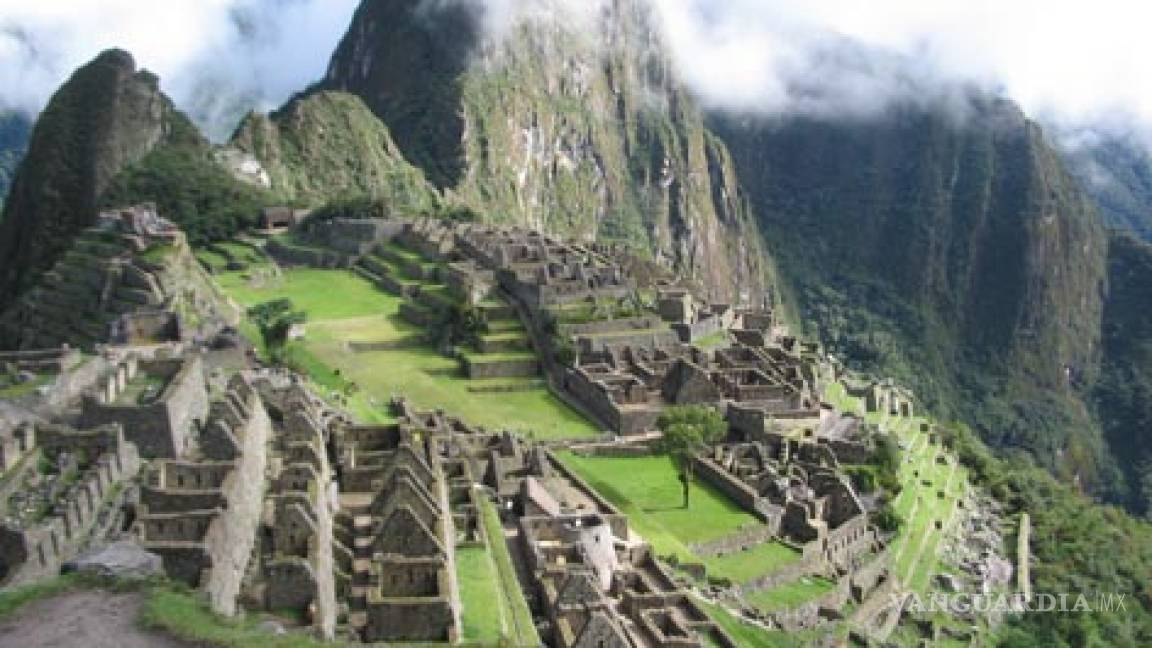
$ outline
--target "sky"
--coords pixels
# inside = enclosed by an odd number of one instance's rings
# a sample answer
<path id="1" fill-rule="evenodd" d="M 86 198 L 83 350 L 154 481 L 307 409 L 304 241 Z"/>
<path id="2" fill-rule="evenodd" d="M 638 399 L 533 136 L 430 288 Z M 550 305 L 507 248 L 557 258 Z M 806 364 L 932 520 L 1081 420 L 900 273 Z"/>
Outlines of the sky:
<path id="1" fill-rule="evenodd" d="M 710 106 L 775 114 L 812 113 L 830 116 L 866 116 L 882 110 L 893 100 L 918 100 L 966 83 L 980 85 L 1017 100 L 1032 115 L 1067 124 L 1127 123 L 1152 126 L 1152 74 L 1143 68 L 1152 58 L 1152 39 L 1145 34 L 1152 21 L 1152 2 L 1131 0 L 651 0 L 682 77 Z M 72 70 L 106 47 L 119 46 L 133 52 L 139 64 L 160 74 L 166 92 L 203 123 L 220 123 L 244 107 L 272 108 L 323 75 L 329 56 L 349 22 L 357 0 L 0 0 L 0 104 L 36 111 Z M 602 0 L 424 0 L 489 4 L 492 16 L 514 15 L 518 4 L 548 2 L 588 3 Z"/>

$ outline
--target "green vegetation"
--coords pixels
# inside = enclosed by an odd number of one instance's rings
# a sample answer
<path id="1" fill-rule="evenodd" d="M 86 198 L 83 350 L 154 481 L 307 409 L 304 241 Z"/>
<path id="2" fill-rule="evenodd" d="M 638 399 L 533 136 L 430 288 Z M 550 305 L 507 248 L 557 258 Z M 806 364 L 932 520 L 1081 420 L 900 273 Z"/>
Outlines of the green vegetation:
<path id="1" fill-rule="evenodd" d="M 693 345 L 705 350 L 709 350 L 727 346 L 729 342 L 729 335 L 727 331 L 721 330 L 702 337 L 693 341 Z"/>
<path id="2" fill-rule="evenodd" d="M 218 276 L 220 285 L 244 307 L 278 299 L 290 299 L 297 309 L 308 315 L 307 334 L 302 341 L 289 343 L 285 363 L 305 369 L 310 376 L 340 394 L 349 382 L 359 387 L 349 404 L 357 415 L 378 415 L 380 407 L 371 403 L 384 404 L 394 395 L 405 395 L 417 408 L 440 408 L 471 423 L 494 429 L 510 429 L 542 439 L 594 437 L 597 429 L 539 385 L 530 390 L 499 393 L 480 393 L 473 390 L 474 384 L 459 374 L 459 362 L 418 341 L 425 330 L 407 323 L 398 316 L 401 298 L 383 292 L 353 272 L 332 270 L 292 269 L 278 275 L 254 269 L 244 273 L 226 273 Z M 369 350 L 352 349 L 354 344 L 372 344 Z"/>
<path id="3" fill-rule="evenodd" d="M 798 118 L 781 128 L 762 128 L 746 121 L 718 120 L 716 125 L 729 144 L 757 212 L 765 240 L 780 264 L 783 296 L 797 306 L 806 332 L 848 365 L 914 388 L 928 410 L 944 420 L 963 420 L 995 447 L 1025 447 L 1046 467 L 1096 493 L 1108 494 L 1114 482 L 1098 428 L 1085 401 L 1096 375 L 1106 241 L 1099 220 L 1049 143 L 1009 103 L 988 101 L 974 104 L 974 118 L 958 128 L 941 110 L 896 110 L 868 126 Z M 1034 196 L 1046 196 L 1053 219 L 1043 228 L 1023 227 Z M 1005 146 L 1000 127 L 1011 122 L 1015 145 Z"/>
<path id="4" fill-rule="evenodd" d="M 8 589 L 0 590 L 0 619 L 7 617 L 29 603 L 39 600 L 53 597 L 57 595 L 86 585 L 87 581 L 75 575 L 66 575 L 51 578 L 30 584 Z"/>
<path id="5" fill-rule="evenodd" d="M 215 615 L 205 602 L 195 595 L 182 589 L 170 587 L 152 587 L 147 593 L 139 622 L 146 628 L 162 631 L 177 638 L 201 645 L 205 644 L 221 648 L 250 648 L 254 646 L 273 648 L 322 648 L 333 644 L 320 641 L 300 632 L 293 632 L 277 635 L 259 628 L 261 616 L 252 616 L 228 619 Z"/>
<path id="6" fill-rule="evenodd" d="M 1145 432 L 1152 428 L 1152 246 L 1129 236 L 1116 235 L 1111 240 L 1109 256 L 1110 296 L 1105 308 L 1103 338 L 1104 361 L 1100 379 L 1094 393 L 1096 409 L 1104 428 L 1105 438 L 1119 461 L 1116 490 L 1111 499 L 1124 504 L 1133 513 L 1152 521 L 1152 437 Z"/>
<path id="7" fill-rule="evenodd" d="M 277 363 L 282 360 L 285 346 L 292 328 L 306 321 L 307 315 L 302 311 L 295 310 L 293 303 L 290 299 L 276 299 L 250 307 L 247 311 L 247 316 L 257 327 L 260 333 L 264 348 Z"/>
<path id="8" fill-rule="evenodd" d="M 727 424 L 719 411 L 708 407 L 694 406 L 668 407 L 660 416 L 657 422 L 658 427 L 664 434 L 658 445 L 658 450 L 668 456 L 676 466 L 683 496 L 683 508 L 689 508 L 689 492 L 692 481 L 695 457 L 722 439 L 727 432 Z"/>
<path id="9" fill-rule="evenodd" d="M 558 455 L 562 461 L 598 491 L 629 515 L 631 524 L 661 555 L 676 555 L 685 562 L 696 559 L 686 545 L 714 540 L 732 533 L 746 525 L 758 523 L 756 519 L 710 486 L 693 477 L 696 496 L 687 508 L 680 506 L 681 488 L 677 478 L 677 470 L 667 457 L 657 456 L 636 458 L 590 457 L 565 452 Z"/>
<path id="10" fill-rule="evenodd" d="M 799 553 L 784 545 L 772 542 L 760 545 L 750 550 L 722 557 L 702 558 L 693 552 L 691 545 L 718 539 L 760 522 L 709 485 L 693 477 L 694 496 L 687 508 L 676 505 L 676 496 L 681 490 L 676 477 L 678 471 L 666 456 L 634 458 L 586 457 L 569 452 L 558 453 L 560 460 L 628 516 L 631 528 L 653 546 L 657 554 L 679 562 L 704 564 L 709 575 L 739 583 L 747 582 L 799 559 Z"/>
<path id="11" fill-rule="evenodd" d="M 438 208 L 440 199 L 421 171 L 409 164 L 393 142 L 389 129 L 359 98 L 351 94 L 325 91 L 299 95 L 272 115 L 250 114 L 239 126 L 231 144 L 261 160 L 278 194 L 289 202 L 310 206 L 330 205 L 321 211 L 362 214 L 379 200 L 389 213 L 430 213 Z"/>
<path id="12" fill-rule="evenodd" d="M 261 209 L 277 201 L 267 190 L 240 181 L 214 160 L 211 146 L 182 114 L 176 113 L 172 120 L 172 130 L 166 142 L 117 176 L 101 199 L 102 206 L 112 208 L 144 202 L 156 202 L 159 213 L 179 225 L 194 245 L 229 239 L 255 223 Z"/>
<path id="13" fill-rule="evenodd" d="M 309 224 L 335 220 L 344 219 L 381 218 L 388 216 L 388 209 L 386 203 L 383 199 L 366 196 L 350 197 L 341 197 L 330 200 L 314 210 L 309 217 Z"/>
<path id="14" fill-rule="evenodd" d="M 524 648 L 540 646 L 541 641 L 536 630 L 531 612 L 524 598 L 512 559 L 506 544 L 502 525 L 497 511 L 493 503 L 483 497 L 478 497 L 480 518 L 487 540 L 489 553 L 494 562 L 505 615 L 505 635 L 516 648 Z"/>
<path id="15" fill-rule="evenodd" d="M 773 631 L 744 621 L 723 606 L 697 598 L 696 602 L 703 608 L 707 615 L 731 637 L 735 640 L 736 644 L 742 648 L 803 648 L 819 644 L 816 640 L 820 635 L 813 632 L 800 632 L 790 633 L 782 631 Z"/>
<path id="16" fill-rule="evenodd" d="M 461 620 L 463 640 L 491 644 L 496 643 L 504 633 L 506 599 L 500 590 L 495 568 L 486 547 L 457 547 L 455 555 L 456 572 L 459 584 L 462 609 Z"/>
<path id="17" fill-rule="evenodd" d="M 835 583 L 824 578 L 814 577 L 803 577 L 793 582 L 778 587 L 746 594 L 745 599 L 751 604 L 763 611 L 767 612 L 791 609 L 813 602 L 832 591 L 835 587 Z"/>
<path id="18" fill-rule="evenodd" d="M 986 488 L 1005 506 L 1004 515 L 1016 518 L 1022 511 L 1031 514 L 1032 584 L 1035 592 L 1076 594 L 1102 592 L 1126 595 L 1127 604 L 1124 612 L 1079 614 L 1033 613 L 1010 619 L 1000 638 L 1001 646 L 1059 648 L 1078 646 L 1152 646 L 1152 561 L 1152 525 L 1136 520 L 1113 507 L 1096 505 L 1070 487 L 1060 483 L 1021 452 L 995 455 L 964 425 L 944 429 L 945 443 L 954 448 L 976 484 Z M 1005 538 L 1009 548 L 1015 549 L 1016 538 Z"/>
<path id="19" fill-rule="evenodd" d="M 90 588 L 140 592 L 144 601 L 138 622 L 142 627 L 163 632 L 194 644 L 224 648 L 249 648 L 253 646 L 276 648 L 318 648 L 334 644 L 317 641 L 302 632 L 292 632 L 282 635 L 275 635 L 257 627 L 267 615 L 256 615 L 231 619 L 221 617 L 213 613 L 206 602 L 184 585 L 165 580 L 116 581 L 88 575 L 70 574 L 0 592 L 0 619 L 13 614 L 27 604 L 84 588 Z"/>
<path id="20" fill-rule="evenodd" d="M 750 549 L 708 559 L 707 564 L 709 576 L 724 579 L 737 584 L 742 584 L 798 560 L 800 556 L 798 551 L 784 544 L 776 542 L 766 542 Z"/>
<path id="21" fill-rule="evenodd" d="M 55 376 L 48 374 L 37 374 L 34 379 L 22 383 L 17 381 L 14 376 L 6 376 L 0 377 L 0 398 L 11 399 L 21 398 L 29 395 L 33 393 L 39 388 L 47 384 L 53 380 Z"/>

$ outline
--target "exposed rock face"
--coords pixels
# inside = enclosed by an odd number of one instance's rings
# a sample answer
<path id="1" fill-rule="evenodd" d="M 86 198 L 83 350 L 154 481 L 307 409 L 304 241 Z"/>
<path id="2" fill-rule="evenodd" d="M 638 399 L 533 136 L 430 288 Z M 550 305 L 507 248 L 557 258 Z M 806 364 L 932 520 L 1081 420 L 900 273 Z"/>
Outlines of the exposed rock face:
<path id="1" fill-rule="evenodd" d="M 1051 465 L 1062 462 L 1069 472 L 1091 481 L 1097 441 L 1082 432 L 1092 427 L 1078 394 L 1093 380 L 1098 362 L 1107 237 L 1097 215 L 1037 126 L 1026 119 L 1014 105 L 975 98 L 971 116 L 959 123 L 942 111 L 902 110 L 868 123 L 829 123 L 800 119 L 772 123 L 734 120 L 718 121 L 718 127 L 733 149 L 744 184 L 751 189 L 765 237 L 780 261 L 802 312 L 837 352 L 899 376 L 946 412 L 978 425 L 994 442 L 1031 447 Z"/>
<path id="2" fill-rule="evenodd" d="M 14 179 L 0 226 L 0 307 L 8 304 L 67 249 L 74 234 L 93 224 L 96 218 L 98 197 L 117 173 L 126 166 L 142 158 L 164 138 L 173 107 L 159 90 L 157 77 L 146 71 L 138 71 L 130 54 L 119 50 L 108 50 L 80 69 L 57 92 L 41 115 L 32 134 L 27 154 Z"/>
<path id="3" fill-rule="evenodd" d="M 470 3 L 432 3 L 415 0 L 369 0 L 362 4 L 321 86 L 356 93 L 391 129 L 401 151 L 439 186 L 493 219 L 521 223 L 563 235 L 626 241 L 660 260 L 695 275 L 716 299 L 760 299 L 771 282 L 772 268 L 757 239 L 727 150 L 704 126 L 701 113 L 674 75 L 646 3 L 635 0 L 575 4 L 546 0 L 525 3 L 514 21 L 497 32 L 483 28 L 485 17 Z"/>
<path id="4" fill-rule="evenodd" d="M 76 572 L 99 576 L 119 578 L 145 578 L 163 575 L 162 559 L 159 555 L 145 550 L 134 542 L 120 541 L 87 552 L 64 564 L 62 568 L 63 573 Z"/>
<path id="5" fill-rule="evenodd" d="M 1152 423 L 1152 245 L 1127 235 L 1114 236 L 1109 247 L 1109 286 L 1103 325 L 1103 364 L 1096 392 L 1098 411 L 1107 441 L 1120 462 L 1123 478 L 1114 497 L 1134 512 L 1152 518 L 1152 437 L 1148 433 Z"/>

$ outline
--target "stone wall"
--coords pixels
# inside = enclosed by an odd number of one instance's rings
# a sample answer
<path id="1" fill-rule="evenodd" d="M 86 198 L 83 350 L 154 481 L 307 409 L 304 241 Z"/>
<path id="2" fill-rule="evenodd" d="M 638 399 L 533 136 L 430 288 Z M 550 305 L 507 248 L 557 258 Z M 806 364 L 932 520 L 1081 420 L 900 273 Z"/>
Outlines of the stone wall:
<path id="1" fill-rule="evenodd" d="M 228 426 L 237 444 L 238 455 L 233 460 L 198 462 L 165 461 L 153 466 L 137 525 L 146 547 L 162 556 L 167 574 L 204 590 L 214 611 L 226 615 L 235 615 L 242 582 L 252 554 L 263 509 L 268 444 L 272 433 L 272 423 L 258 395 L 243 378 L 233 378 L 225 398 L 239 405 L 241 419 L 226 424 L 214 419 L 210 424 Z M 195 508 L 214 501 L 220 504 L 211 508 Z"/>
<path id="2" fill-rule="evenodd" d="M 259 399 L 254 397 L 249 400 L 250 411 L 247 427 L 239 432 L 242 454 L 222 490 L 229 506 L 215 521 L 203 539 L 213 567 L 206 582 L 201 584 L 216 612 L 230 616 L 236 612 L 236 602 L 256 537 L 263 506 L 267 445 L 272 432 L 270 420 Z"/>
<path id="3" fill-rule="evenodd" d="M 136 475 L 139 470 L 139 459 L 134 446 L 123 441 L 118 429 L 107 431 L 114 435 L 113 446 L 94 460 L 86 471 L 53 502 L 46 517 L 30 526 L 0 525 L 0 585 L 7 587 L 27 583 L 57 574 L 62 564 L 76 555 L 88 540 L 90 531 L 98 521 L 100 512 L 110 506 L 123 494 L 122 484 Z"/>
<path id="4" fill-rule="evenodd" d="M 767 524 L 779 525 L 779 509 L 763 498 L 749 485 L 727 471 L 707 457 L 697 457 L 694 464 L 697 477 L 714 487 L 733 501 L 746 511 Z"/>
<path id="5" fill-rule="evenodd" d="M 282 266 L 303 266 L 321 268 L 349 268 L 352 264 L 352 260 L 347 256 L 334 251 L 321 249 L 303 247 L 282 243 L 274 238 L 269 240 L 265 251 Z"/>
<path id="6" fill-rule="evenodd" d="M 538 360 L 534 358 L 494 361 L 483 359 L 473 361 L 467 357 L 463 357 L 462 362 L 466 375 L 471 379 L 529 377 L 538 375 L 540 369 Z"/>
<path id="7" fill-rule="evenodd" d="M 85 396 L 83 400 L 82 417 L 83 425 L 90 428 L 117 422 L 123 426 L 128 440 L 136 444 L 141 455 L 148 458 L 169 458 L 181 456 L 187 447 L 189 433 L 206 421 L 208 410 L 208 396 L 203 376 L 202 361 L 198 355 L 189 355 L 181 360 L 166 360 L 144 361 L 140 362 L 140 371 L 155 375 L 170 375 L 167 385 L 153 403 L 145 405 L 122 405 L 111 402 L 120 394 L 114 389 L 106 394 Z M 124 380 L 119 378 L 119 390 L 125 389 Z"/>
<path id="8" fill-rule="evenodd" d="M 680 336 L 671 329 L 659 329 L 630 331 L 626 330 L 607 333 L 580 335 L 577 340 L 577 347 L 581 353 L 597 353 L 627 347 L 652 348 L 669 348 L 680 344 Z"/>

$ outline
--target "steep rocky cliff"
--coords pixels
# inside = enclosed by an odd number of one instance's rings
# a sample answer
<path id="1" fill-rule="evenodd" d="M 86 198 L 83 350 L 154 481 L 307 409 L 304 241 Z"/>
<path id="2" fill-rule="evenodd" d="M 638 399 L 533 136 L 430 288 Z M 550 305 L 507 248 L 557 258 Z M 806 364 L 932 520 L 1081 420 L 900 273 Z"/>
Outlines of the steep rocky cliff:
<path id="1" fill-rule="evenodd" d="M 765 237 L 781 264 L 787 286 L 813 330 L 849 359 L 906 379 L 936 408 L 974 424 L 994 443 L 1033 449 L 1044 463 L 1093 486 L 1102 462 L 1100 442 L 1082 398 L 1097 374 L 1107 242 L 1099 219 L 1041 130 L 1010 103 L 974 97 L 970 113 L 961 121 L 942 110 L 901 109 L 868 123 L 846 121 L 717 119 L 717 127 L 733 149 L 744 185 L 750 188 Z"/>
<path id="2" fill-rule="evenodd" d="M 529 225 L 564 235 L 625 241 L 643 253 L 693 275 L 717 298 L 759 300 L 769 290 L 773 269 L 759 242 L 727 149 L 705 128 L 701 112 L 676 79 L 646 3 L 636 0 L 574 4 L 550 0 L 530 3 L 499 27 L 473 3 L 406 0 L 368 0 L 361 5 L 320 87 L 356 93 L 389 127 L 401 152 L 453 200 L 469 204 L 489 218 Z"/>
<path id="3" fill-rule="evenodd" d="M 37 121 L 29 143 L 28 153 L 15 176 L 0 224 L 0 308 L 24 290 L 67 249 L 73 235 L 95 222 L 98 198 L 115 175 L 128 165 L 142 158 L 165 138 L 174 109 L 159 89 L 157 77 L 137 68 L 130 54 L 110 49 L 77 71 L 55 94 Z"/>
<path id="4" fill-rule="evenodd" d="M 1105 437 L 1116 455 L 1122 458 L 1120 465 L 1123 475 L 1116 498 L 1134 511 L 1152 519 L 1152 421 L 1152 245 L 1125 233 L 1112 237 L 1108 256 L 1109 284 L 1103 323 L 1103 359 L 1101 375 L 1094 394 Z"/>

